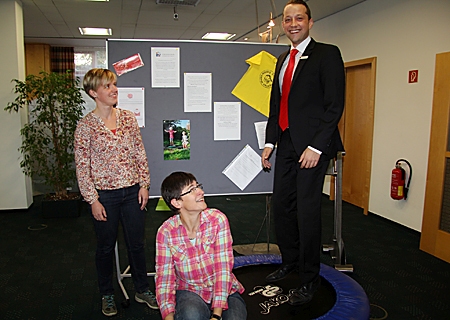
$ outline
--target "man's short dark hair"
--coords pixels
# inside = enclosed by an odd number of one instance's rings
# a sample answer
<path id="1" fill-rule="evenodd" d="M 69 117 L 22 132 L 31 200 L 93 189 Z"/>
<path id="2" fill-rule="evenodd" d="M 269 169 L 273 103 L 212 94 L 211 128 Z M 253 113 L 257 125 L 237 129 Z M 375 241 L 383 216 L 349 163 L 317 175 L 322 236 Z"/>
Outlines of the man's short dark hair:
<path id="1" fill-rule="evenodd" d="M 304 5 L 306 9 L 306 13 L 308 17 L 308 19 L 311 19 L 311 12 L 309 7 L 305 1 L 301 0 L 290 0 L 286 3 L 285 7 L 286 6 L 290 4 L 299 4 Z"/>
<path id="2" fill-rule="evenodd" d="M 193 182 L 197 181 L 194 175 L 190 173 L 184 172 L 174 172 L 167 176 L 164 180 L 161 185 L 161 195 L 165 202 L 173 213 L 179 213 L 179 209 L 175 207 L 171 204 L 171 199 L 180 199 L 180 195 L 182 192 L 183 188 L 189 185 Z"/>

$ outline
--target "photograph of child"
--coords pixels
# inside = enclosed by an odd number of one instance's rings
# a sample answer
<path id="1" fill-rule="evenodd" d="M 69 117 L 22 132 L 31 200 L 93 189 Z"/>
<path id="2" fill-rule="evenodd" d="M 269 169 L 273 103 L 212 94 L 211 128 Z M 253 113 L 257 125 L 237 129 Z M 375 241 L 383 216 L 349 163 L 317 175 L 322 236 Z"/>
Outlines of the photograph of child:
<path id="1" fill-rule="evenodd" d="M 190 160 L 190 120 L 163 120 L 163 140 L 164 160 Z"/>
<path id="2" fill-rule="evenodd" d="M 187 135 L 185 131 L 183 131 L 182 134 L 182 145 L 183 149 L 187 149 L 188 147 L 189 142 L 188 139 Z"/>

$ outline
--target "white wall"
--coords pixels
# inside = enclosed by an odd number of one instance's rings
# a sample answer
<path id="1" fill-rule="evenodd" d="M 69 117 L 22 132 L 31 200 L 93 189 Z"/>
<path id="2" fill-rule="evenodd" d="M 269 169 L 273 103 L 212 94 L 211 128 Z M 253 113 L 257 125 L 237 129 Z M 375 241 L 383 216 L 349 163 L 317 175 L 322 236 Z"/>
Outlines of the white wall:
<path id="1" fill-rule="evenodd" d="M 317 41 L 332 43 L 339 46 L 345 62 L 377 56 L 377 63 L 373 155 L 369 211 L 416 230 L 421 231 L 427 171 L 434 78 L 435 58 L 437 53 L 450 51 L 450 0 L 368 0 L 346 10 L 316 22 L 311 31 L 312 37 Z M 413 173 L 408 200 L 395 201 L 390 198 L 390 187 L 391 171 L 394 167 L 396 160 L 402 158 L 408 159 L 413 168 Z M 408 84 L 408 70 L 419 69 L 418 83 Z"/>
<path id="2" fill-rule="evenodd" d="M 23 36 L 23 26 L 22 9 L 20 2 L 12 0 L 2 0 L 0 3 L 0 38 L 2 42 L 0 49 L 0 56 L 3 58 L 0 67 L 0 136 L 2 137 L 0 145 L 0 209 L 22 209 L 27 208 L 33 203 L 32 194 L 31 181 L 23 174 L 19 164 L 21 156 L 18 150 L 21 144 L 20 130 L 27 119 L 27 114 L 25 110 L 19 113 L 8 113 L 3 110 L 9 102 L 13 101 L 15 97 L 13 93 L 14 83 L 11 82 L 12 79 L 25 79 L 25 66 Z"/>

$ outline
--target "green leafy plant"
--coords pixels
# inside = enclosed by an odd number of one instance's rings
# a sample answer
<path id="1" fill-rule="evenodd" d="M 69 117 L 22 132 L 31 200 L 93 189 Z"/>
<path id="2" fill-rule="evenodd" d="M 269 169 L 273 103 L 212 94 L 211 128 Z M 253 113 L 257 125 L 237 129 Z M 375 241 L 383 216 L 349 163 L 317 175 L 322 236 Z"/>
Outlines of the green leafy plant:
<path id="1" fill-rule="evenodd" d="M 25 174 L 31 177 L 39 177 L 43 179 L 45 184 L 53 188 L 58 199 L 68 198 L 67 188 L 76 180 L 76 174 L 74 162 L 74 134 L 77 123 L 83 114 L 84 104 L 78 78 L 74 79 L 71 71 L 64 74 L 42 72 L 38 75 L 28 75 L 24 81 L 13 79 L 15 83 L 14 92 L 17 96 L 13 102 L 8 103 L 4 110 L 19 112 L 20 108 L 28 107 L 29 122 L 23 126 L 20 132 L 23 139 L 19 150 L 23 156 L 20 166 Z"/>

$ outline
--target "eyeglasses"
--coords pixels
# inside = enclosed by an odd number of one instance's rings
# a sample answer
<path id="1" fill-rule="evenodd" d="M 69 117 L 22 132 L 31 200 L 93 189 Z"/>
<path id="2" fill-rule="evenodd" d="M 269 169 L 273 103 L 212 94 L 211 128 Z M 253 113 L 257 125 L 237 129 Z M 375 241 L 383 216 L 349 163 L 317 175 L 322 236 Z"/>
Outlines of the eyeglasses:
<path id="1" fill-rule="evenodd" d="M 199 188 L 203 190 L 203 185 L 201 184 L 197 184 L 197 185 L 193 187 L 187 191 L 179 195 L 181 196 L 178 197 L 182 198 L 181 197 L 195 191 Z"/>

